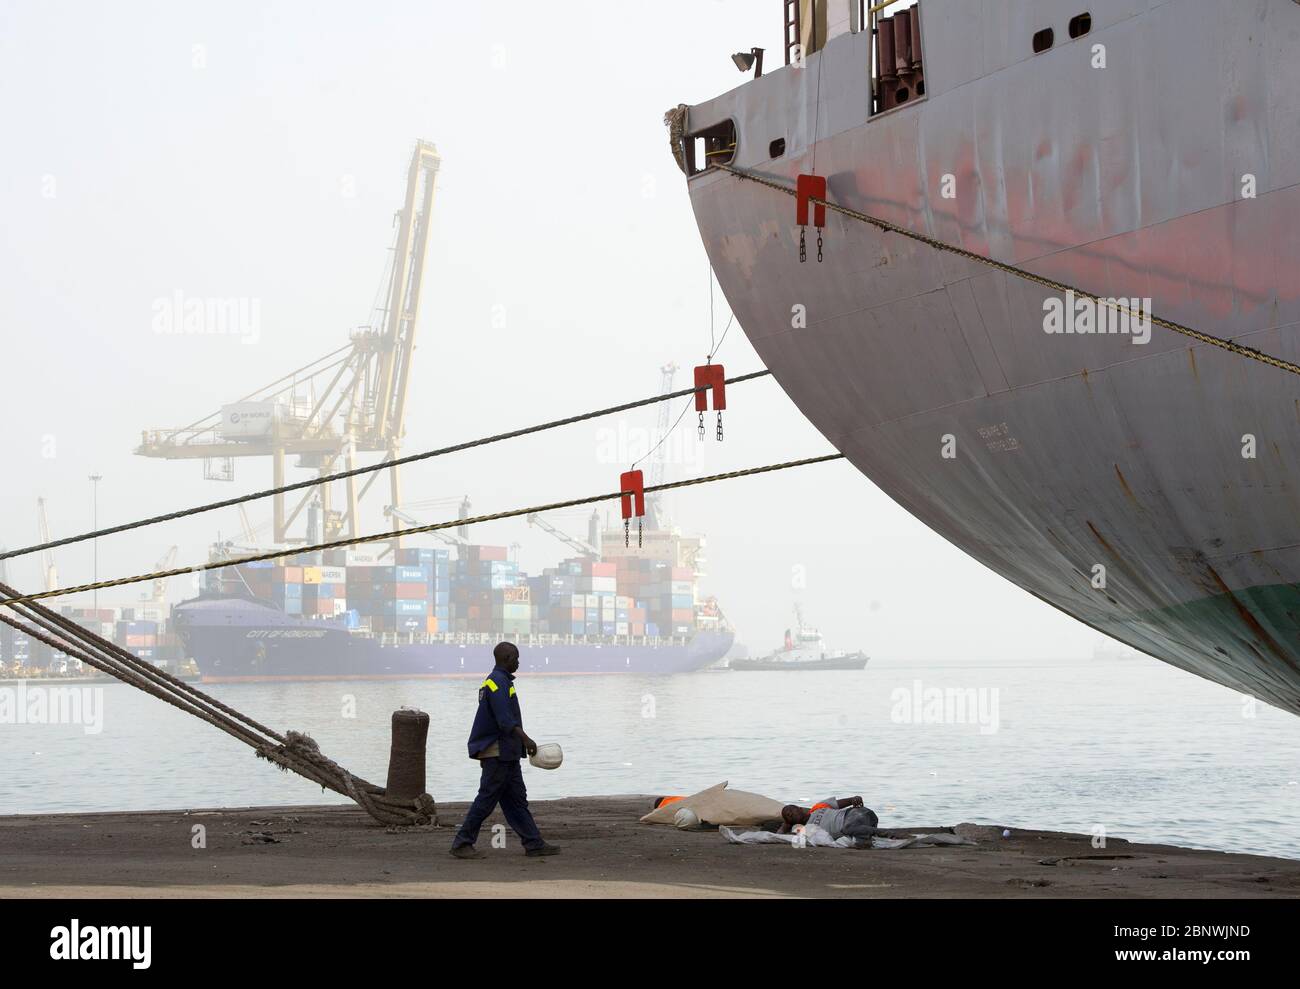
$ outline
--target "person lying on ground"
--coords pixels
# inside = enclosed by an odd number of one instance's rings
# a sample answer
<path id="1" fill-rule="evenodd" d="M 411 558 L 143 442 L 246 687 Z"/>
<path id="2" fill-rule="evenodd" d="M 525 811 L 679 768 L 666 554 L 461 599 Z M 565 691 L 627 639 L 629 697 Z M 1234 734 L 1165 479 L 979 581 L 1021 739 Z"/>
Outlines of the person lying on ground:
<path id="1" fill-rule="evenodd" d="M 791 833 L 798 825 L 809 825 L 823 829 L 834 839 L 846 836 L 868 838 L 877 832 L 879 821 L 875 812 L 865 807 L 861 795 L 843 799 L 831 798 L 818 802 L 810 809 L 791 804 L 782 808 L 782 824 L 777 833 Z"/>

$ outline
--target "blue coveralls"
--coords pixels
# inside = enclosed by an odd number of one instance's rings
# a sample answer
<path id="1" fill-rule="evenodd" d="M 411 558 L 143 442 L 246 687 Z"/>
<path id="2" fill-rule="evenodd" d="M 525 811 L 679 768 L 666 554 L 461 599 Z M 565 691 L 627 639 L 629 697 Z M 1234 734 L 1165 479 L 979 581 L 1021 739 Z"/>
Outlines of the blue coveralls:
<path id="1" fill-rule="evenodd" d="M 513 682 L 516 677 L 497 666 L 484 681 L 479 690 L 478 706 L 468 743 L 469 757 L 475 758 L 495 742 L 499 749 L 499 757 L 481 758 L 481 776 L 479 792 L 467 813 L 453 842 L 453 848 L 475 844 L 482 825 L 499 803 L 508 825 L 519 835 L 526 850 L 541 847 L 544 843 L 527 803 L 527 795 L 520 764 L 523 754 L 522 742 L 513 734 L 513 728 L 522 725 L 521 709 Z"/>

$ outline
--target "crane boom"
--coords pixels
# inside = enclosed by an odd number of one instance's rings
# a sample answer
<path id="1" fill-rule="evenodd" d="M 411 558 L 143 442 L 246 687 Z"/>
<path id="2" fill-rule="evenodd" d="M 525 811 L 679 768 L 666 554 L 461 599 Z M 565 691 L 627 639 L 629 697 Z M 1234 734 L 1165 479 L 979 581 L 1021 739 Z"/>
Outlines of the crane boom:
<path id="1" fill-rule="evenodd" d="M 168 578 L 160 578 L 153 581 L 151 585 L 151 593 L 141 595 L 141 600 L 161 606 L 165 604 Z M 179 552 L 179 547 L 173 544 L 168 550 L 157 562 L 154 567 L 155 572 L 170 570 Z"/>
<path id="2" fill-rule="evenodd" d="M 381 359 L 378 381 L 376 433 L 388 437 L 393 446 L 402 439 L 409 374 L 413 353 L 436 178 L 442 162 L 433 144 L 421 140 L 416 146 L 409 169 L 405 204 L 399 215 L 400 230 L 394 254 L 386 326 L 384 335 L 387 346 Z"/>
<path id="3" fill-rule="evenodd" d="M 296 454 L 299 468 L 317 471 L 322 477 L 334 472 L 340 458 L 352 469 L 356 452 L 377 452 L 396 459 L 403 436 L 418 313 L 426 264 L 435 185 L 441 160 L 432 142 L 418 141 L 412 154 L 403 206 L 396 215 L 398 231 L 392 251 L 382 318 L 351 333 L 348 344 L 281 377 L 228 406 L 183 428 L 145 430 L 135 454 L 162 459 L 202 459 L 207 462 L 270 456 L 273 460 L 273 481 L 278 488 L 285 483 L 285 457 Z M 325 535 L 331 539 L 345 530 L 350 536 L 359 533 L 357 487 L 349 480 L 343 511 L 332 510 L 331 484 L 318 487 Z M 301 542 L 287 534 L 317 492 L 309 490 L 287 511 L 284 494 L 275 495 L 273 507 L 273 543 Z M 400 469 L 389 470 L 393 504 L 401 504 Z M 221 471 L 208 476 L 233 479 L 233 472 Z"/>
<path id="4" fill-rule="evenodd" d="M 653 438 L 658 445 L 650 466 L 650 487 L 657 487 L 665 483 L 665 474 L 667 450 L 666 439 L 670 430 L 671 405 L 666 401 L 662 401 L 659 406 L 656 434 Z M 660 494 L 656 492 L 647 497 L 647 524 L 650 529 L 655 530 L 666 528 L 666 519 L 663 511 Z M 661 367 L 661 395 L 667 395 L 672 393 L 676 373 L 679 369 L 678 365 L 670 362 Z"/>
<path id="5" fill-rule="evenodd" d="M 596 561 L 601 560 L 601 553 L 594 545 L 569 535 L 548 522 L 543 516 L 536 514 L 529 514 L 526 518 L 528 525 L 537 527 L 548 533 L 583 556 Z"/>
<path id="6" fill-rule="evenodd" d="M 52 591 L 58 589 L 58 576 L 52 550 L 44 550 L 41 555 L 42 569 L 46 591 Z M 51 541 L 45 500 L 42 496 L 37 498 L 38 525 L 38 532 L 41 543 L 47 543 Z"/>
<path id="7" fill-rule="evenodd" d="M 385 516 L 393 519 L 409 527 L 416 527 L 424 524 L 421 520 L 417 519 L 396 506 L 390 505 L 385 507 L 384 512 Z M 461 549 L 470 545 L 469 541 L 454 533 L 450 530 L 435 530 L 430 534 L 441 541 Z"/>

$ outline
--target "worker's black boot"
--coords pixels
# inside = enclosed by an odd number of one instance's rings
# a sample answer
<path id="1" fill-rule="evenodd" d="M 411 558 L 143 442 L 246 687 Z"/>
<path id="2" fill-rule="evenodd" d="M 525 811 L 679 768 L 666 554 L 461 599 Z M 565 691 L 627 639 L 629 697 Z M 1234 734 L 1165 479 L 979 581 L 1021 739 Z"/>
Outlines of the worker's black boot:
<path id="1" fill-rule="evenodd" d="M 483 853 L 478 850 L 472 845 L 453 846 L 450 851 L 450 854 L 460 859 L 478 859 L 484 857 Z"/>
<path id="2" fill-rule="evenodd" d="M 544 844 L 535 848 L 527 849 L 525 853 L 527 857 L 539 857 L 555 855 L 560 853 L 561 849 L 560 847 L 548 844 Z"/>

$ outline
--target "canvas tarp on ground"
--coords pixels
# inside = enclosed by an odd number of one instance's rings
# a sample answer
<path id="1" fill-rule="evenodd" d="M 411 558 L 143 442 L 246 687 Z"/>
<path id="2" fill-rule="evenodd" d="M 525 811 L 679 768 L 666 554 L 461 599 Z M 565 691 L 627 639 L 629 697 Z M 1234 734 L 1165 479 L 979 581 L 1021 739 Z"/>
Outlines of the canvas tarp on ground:
<path id="1" fill-rule="evenodd" d="M 705 824 L 756 827 L 781 819 L 782 803 L 761 795 L 740 790 L 730 790 L 728 780 L 653 811 L 640 819 L 641 823 L 664 825 L 673 825 L 676 814 L 684 808 L 690 808 Z"/>

